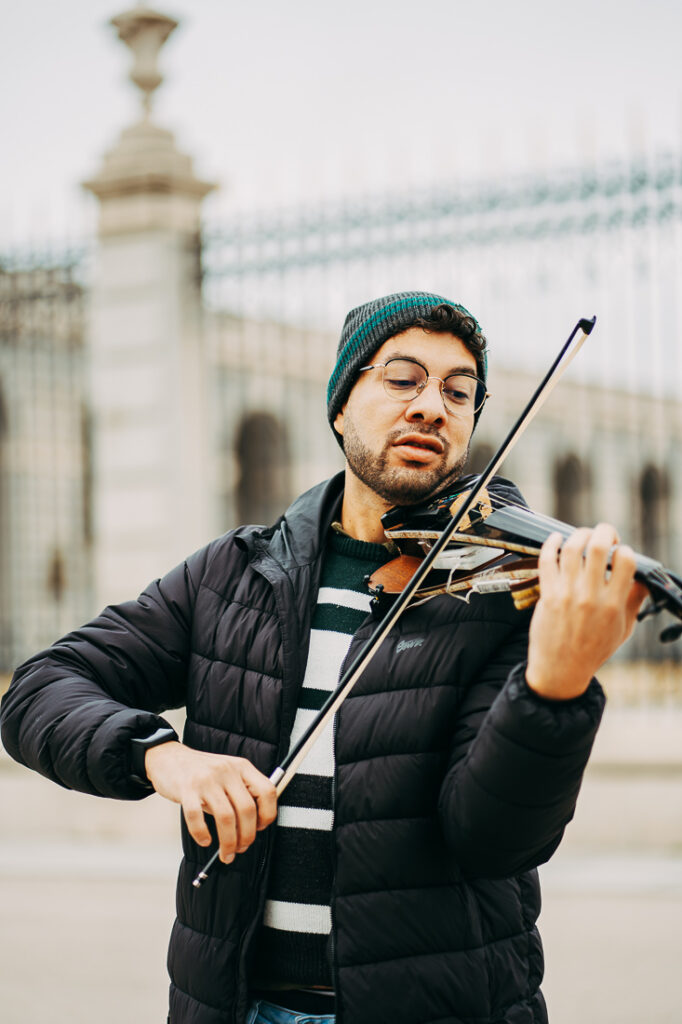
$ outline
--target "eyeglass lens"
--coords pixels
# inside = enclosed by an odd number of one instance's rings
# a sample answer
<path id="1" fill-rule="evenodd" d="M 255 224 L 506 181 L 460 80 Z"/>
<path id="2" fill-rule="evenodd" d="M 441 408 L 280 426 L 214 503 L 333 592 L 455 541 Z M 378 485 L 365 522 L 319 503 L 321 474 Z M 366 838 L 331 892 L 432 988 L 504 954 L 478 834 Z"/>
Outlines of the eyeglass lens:
<path id="1" fill-rule="evenodd" d="M 388 362 L 383 369 L 383 377 L 384 387 L 390 398 L 409 402 L 418 396 L 427 384 L 428 378 L 426 370 L 420 365 L 409 360 L 395 359 Z M 443 382 L 442 393 L 445 406 L 456 412 L 477 412 L 484 402 L 485 396 L 485 385 L 475 377 L 464 374 L 455 374 L 447 377 Z"/>

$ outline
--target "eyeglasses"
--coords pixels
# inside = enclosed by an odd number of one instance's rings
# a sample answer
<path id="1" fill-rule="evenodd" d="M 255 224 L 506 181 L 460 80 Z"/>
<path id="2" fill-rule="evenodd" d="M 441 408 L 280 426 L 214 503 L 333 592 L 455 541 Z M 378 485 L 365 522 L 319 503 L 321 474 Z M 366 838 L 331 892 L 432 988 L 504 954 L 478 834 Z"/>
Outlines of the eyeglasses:
<path id="1" fill-rule="evenodd" d="M 459 416 L 477 413 L 483 406 L 489 394 L 486 390 L 485 383 L 472 374 L 462 373 L 453 374 L 444 379 L 429 374 L 426 368 L 415 360 L 403 358 L 395 358 L 385 362 L 362 367 L 359 372 L 382 368 L 382 379 L 385 392 L 393 401 L 410 402 L 420 395 L 431 379 L 440 382 L 440 390 L 446 410 L 452 414 Z"/>

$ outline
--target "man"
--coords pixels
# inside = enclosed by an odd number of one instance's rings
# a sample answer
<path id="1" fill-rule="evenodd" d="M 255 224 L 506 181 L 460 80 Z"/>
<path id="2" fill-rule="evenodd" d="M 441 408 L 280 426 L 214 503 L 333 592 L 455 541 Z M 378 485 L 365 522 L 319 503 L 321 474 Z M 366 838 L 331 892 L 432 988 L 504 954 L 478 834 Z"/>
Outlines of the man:
<path id="1" fill-rule="evenodd" d="M 171 1024 L 313 1021 L 464 1024 L 539 1024 L 547 1019 L 541 992 L 542 954 L 535 923 L 540 908 L 536 866 L 551 857 L 571 816 L 604 701 L 594 673 L 630 633 L 644 592 L 633 580 L 634 558 L 608 524 L 547 540 L 540 559 L 541 598 L 532 616 L 516 611 L 507 594 L 477 597 L 467 604 L 443 597 L 406 611 L 278 803 L 269 777 L 373 629 L 364 576 L 390 558 L 379 517 L 392 505 L 417 503 L 449 487 L 462 473 L 472 432 L 485 398 L 485 338 L 466 309 L 439 296 L 410 291 L 358 306 L 347 317 L 328 391 L 328 418 L 346 454 L 346 471 L 300 497 L 273 528 L 242 527 L 213 542 L 127 604 L 110 609 L 19 669 L 3 704 L 3 739 L 11 755 L 64 785 L 105 796 L 136 799 L 153 790 L 182 805 L 185 823 L 176 920 L 169 950 Z M 190 884 L 217 842 L 222 862 L 199 892 Z M 180 704 L 188 708 L 182 744 L 159 714 Z"/>

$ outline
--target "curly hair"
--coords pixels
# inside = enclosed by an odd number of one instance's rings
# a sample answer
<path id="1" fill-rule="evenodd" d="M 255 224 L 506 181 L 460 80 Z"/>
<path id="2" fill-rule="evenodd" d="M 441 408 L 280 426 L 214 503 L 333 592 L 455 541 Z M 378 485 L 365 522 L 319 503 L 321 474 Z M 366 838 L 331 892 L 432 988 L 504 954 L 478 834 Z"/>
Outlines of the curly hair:
<path id="1" fill-rule="evenodd" d="M 447 303 L 442 303 L 431 310 L 429 314 L 417 317 L 414 324 L 428 332 L 437 333 L 449 333 L 458 338 L 475 357 L 479 374 L 484 381 L 486 377 L 485 355 L 487 350 L 487 340 L 472 317 L 464 313 Z"/>

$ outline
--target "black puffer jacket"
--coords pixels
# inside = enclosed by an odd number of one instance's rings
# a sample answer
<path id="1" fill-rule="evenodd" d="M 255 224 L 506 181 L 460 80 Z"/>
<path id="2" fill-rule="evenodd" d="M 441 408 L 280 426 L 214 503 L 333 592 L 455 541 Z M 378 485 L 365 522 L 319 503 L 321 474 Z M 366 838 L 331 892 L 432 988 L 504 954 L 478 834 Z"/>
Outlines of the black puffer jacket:
<path id="1" fill-rule="evenodd" d="M 540 904 L 535 866 L 550 857 L 570 819 L 604 701 L 596 681 L 581 699 L 555 705 L 533 696 L 524 683 L 527 617 L 516 613 L 507 595 L 474 597 L 468 605 L 446 596 L 406 612 L 339 713 L 336 727 L 335 866 L 332 949 L 339 1023 L 354 1024 L 537 1024 L 547 1019 L 541 994 L 542 952 L 535 924 Z M 130 779 L 129 740 L 165 723 L 158 716 L 166 708 L 187 704 L 186 743 L 195 747 L 249 758 L 263 773 L 270 773 L 287 749 L 306 660 L 311 613 L 315 605 L 325 536 L 340 501 L 341 476 L 301 496 L 274 530 L 243 528 L 214 542 L 148 588 L 137 600 L 110 609 L 19 669 L 3 703 L 3 740 L 12 756 L 65 786 L 105 796 L 136 799 L 147 791 Z M 207 856 L 185 833 L 175 923 L 169 950 L 171 1024 L 243 1024 L 248 999 L 249 953 L 264 899 L 272 830 L 261 833 L 253 847 L 229 866 L 221 865 L 199 892 L 190 883 Z M 373 628 L 369 619 L 355 636 L 349 658 Z"/>

